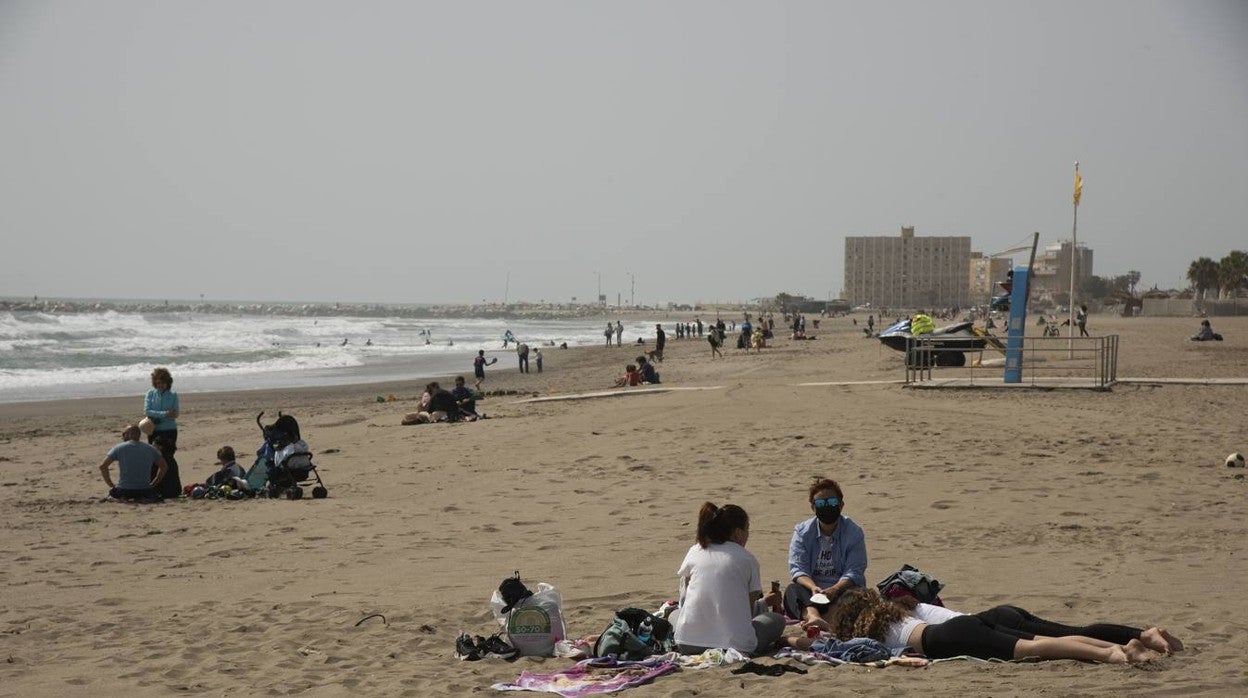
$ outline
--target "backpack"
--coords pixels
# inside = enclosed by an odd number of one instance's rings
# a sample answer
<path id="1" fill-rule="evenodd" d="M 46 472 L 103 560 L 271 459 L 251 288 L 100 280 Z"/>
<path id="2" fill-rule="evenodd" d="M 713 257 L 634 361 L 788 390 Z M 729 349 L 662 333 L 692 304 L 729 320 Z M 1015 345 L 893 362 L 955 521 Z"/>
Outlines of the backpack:
<path id="1" fill-rule="evenodd" d="M 620 660 L 639 661 L 656 654 L 663 654 L 675 650 L 674 631 L 672 626 L 667 620 L 649 613 L 641 609 L 629 607 L 618 610 L 610 623 L 595 643 L 593 649 L 593 657 L 604 657 L 611 655 Z M 642 626 L 647 623 L 650 627 L 650 635 L 643 640 L 644 634 Z"/>
<path id="2" fill-rule="evenodd" d="M 877 585 L 877 589 L 885 599 L 890 599 L 905 596 L 912 596 L 922 603 L 944 606 L 938 594 L 945 587 L 939 581 L 927 574 L 907 564 L 903 564 L 901 568 Z"/>

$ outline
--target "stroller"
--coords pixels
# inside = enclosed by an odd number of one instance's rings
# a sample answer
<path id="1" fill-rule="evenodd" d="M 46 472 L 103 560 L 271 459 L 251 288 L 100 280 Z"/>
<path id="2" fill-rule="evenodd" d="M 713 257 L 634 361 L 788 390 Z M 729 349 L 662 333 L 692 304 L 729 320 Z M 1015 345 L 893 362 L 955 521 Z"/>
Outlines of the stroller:
<path id="1" fill-rule="evenodd" d="M 315 482 L 316 486 L 311 491 L 312 498 L 319 499 L 328 497 L 328 492 L 321 479 L 306 443 L 302 440 L 298 424 L 293 416 L 283 414 L 279 411 L 279 417 L 273 424 L 266 426 L 261 423 L 262 411 L 255 419 L 263 434 L 264 442 L 257 452 L 257 459 L 246 475 L 247 486 L 254 492 L 260 492 L 266 488 L 270 497 L 283 497 L 293 500 L 303 498 L 303 487 Z"/>

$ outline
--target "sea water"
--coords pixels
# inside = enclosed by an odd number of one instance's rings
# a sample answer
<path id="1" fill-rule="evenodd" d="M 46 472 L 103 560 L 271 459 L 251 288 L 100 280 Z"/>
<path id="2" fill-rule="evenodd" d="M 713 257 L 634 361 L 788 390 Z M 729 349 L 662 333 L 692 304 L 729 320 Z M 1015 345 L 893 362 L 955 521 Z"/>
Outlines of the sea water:
<path id="1" fill-rule="evenodd" d="M 480 348 L 500 359 L 499 368 L 514 366 L 514 345 L 504 351 L 500 337 L 508 330 L 534 348 L 552 343 L 573 346 L 603 344 L 604 319 L 546 320 L 471 319 L 328 316 L 235 315 L 186 312 L 107 312 L 50 313 L 30 311 L 0 312 L 0 402 L 11 402 L 141 394 L 148 389 L 150 370 L 156 366 L 169 367 L 179 393 L 378 382 L 472 373 L 472 360 Z M 635 319 L 625 325 L 625 341 L 653 334 L 654 321 Z"/>

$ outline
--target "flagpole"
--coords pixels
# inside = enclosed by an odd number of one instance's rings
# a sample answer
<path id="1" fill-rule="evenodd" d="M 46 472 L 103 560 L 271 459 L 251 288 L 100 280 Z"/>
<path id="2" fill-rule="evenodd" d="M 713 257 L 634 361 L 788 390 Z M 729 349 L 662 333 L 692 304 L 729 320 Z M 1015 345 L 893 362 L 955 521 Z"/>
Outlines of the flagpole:
<path id="1" fill-rule="evenodd" d="M 1073 213 L 1070 268 L 1070 285 L 1068 315 L 1068 331 L 1070 356 L 1073 360 L 1073 343 L 1075 328 L 1075 292 L 1076 270 L 1078 256 L 1077 247 L 1077 221 L 1078 207 L 1081 196 L 1081 179 L 1079 173 L 1079 162 L 1075 161 L 1075 189 L 1073 199 Z"/>

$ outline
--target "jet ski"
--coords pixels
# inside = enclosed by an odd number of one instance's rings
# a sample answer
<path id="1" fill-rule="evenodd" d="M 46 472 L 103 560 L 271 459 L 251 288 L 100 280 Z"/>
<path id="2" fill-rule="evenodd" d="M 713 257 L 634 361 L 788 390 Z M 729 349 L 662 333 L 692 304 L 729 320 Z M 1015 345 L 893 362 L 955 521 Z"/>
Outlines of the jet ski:
<path id="1" fill-rule="evenodd" d="M 911 319 L 907 318 L 879 332 L 878 339 L 886 346 L 897 351 L 906 352 L 908 340 L 918 337 L 924 340 L 923 353 L 933 355 L 925 360 L 921 356 L 918 363 L 940 366 L 963 366 L 967 363 L 964 352 L 978 352 L 988 348 L 1004 351 L 1005 347 L 996 337 L 979 328 L 975 327 L 973 322 L 961 322 L 934 329 L 933 331 L 916 335 L 911 332 Z"/>

